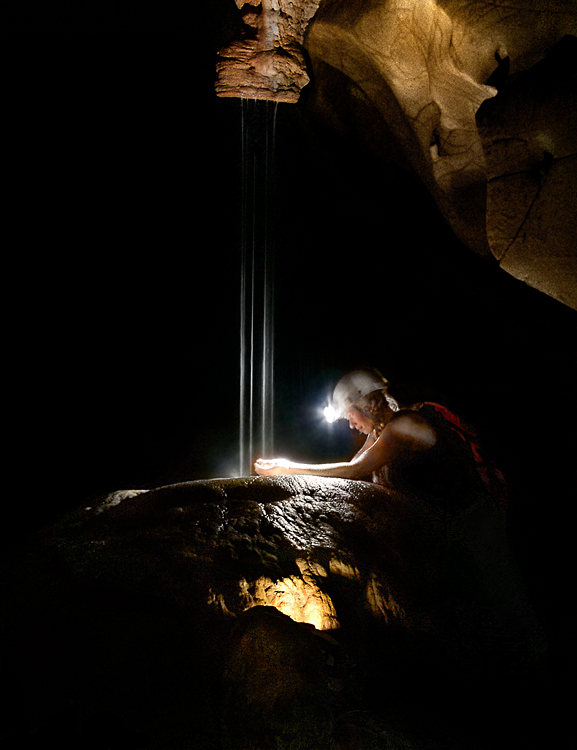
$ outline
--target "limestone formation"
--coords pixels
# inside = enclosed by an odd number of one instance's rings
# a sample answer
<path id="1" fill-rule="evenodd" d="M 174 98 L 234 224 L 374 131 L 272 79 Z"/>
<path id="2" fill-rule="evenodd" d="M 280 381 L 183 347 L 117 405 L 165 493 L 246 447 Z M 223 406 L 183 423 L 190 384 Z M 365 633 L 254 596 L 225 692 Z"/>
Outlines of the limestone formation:
<path id="1" fill-rule="evenodd" d="M 243 13 L 244 31 L 243 38 L 235 41 L 220 53 L 222 59 L 217 68 L 219 75 L 216 89 L 219 96 L 261 99 L 292 103 L 298 101 L 301 89 L 309 82 L 302 45 L 307 25 L 319 6 L 320 0 L 235 0 L 237 6 Z"/>
<path id="2" fill-rule="evenodd" d="M 514 7 L 502 0 L 488 4 L 480 0 L 391 0 L 365 1 L 327 0 L 317 9 L 307 0 L 291 3 L 291 18 L 297 17 L 296 5 L 302 7 L 300 30 L 291 36 L 291 61 L 299 59 L 300 71 L 285 72 L 286 45 L 267 42 L 269 25 L 276 23 L 276 9 L 264 2 L 250 50 L 264 48 L 280 62 L 259 68 L 258 94 L 249 93 L 256 69 L 231 45 L 219 67 L 218 94 L 295 101 L 308 76 L 312 77 L 306 105 L 328 123 L 356 122 L 356 129 L 380 158 L 389 158 L 395 147 L 401 150 L 403 163 L 424 183 L 457 237 L 478 254 L 496 259 L 506 271 L 569 306 L 577 308 L 577 259 L 575 219 L 577 212 L 574 126 L 576 86 L 577 6 L 574 0 L 553 5 L 545 0 L 528 0 Z M 302 43 L 309 63 L 294 51 Z M 291 97 L 279 99 L 279 92 L 290 88 Z"/>
<path id="3" fill-rule="evenodd" d="M 577 37 L 565 37 L 549 51 L 545 58 L 528 70 L 518 75 L 502 93 L 479 113 L 479 129 L 487 161 L 487 233 L 492 252 L 506 271 L 573 308 L 577 308 L 576 246 L 577 242 L 577 131 L 574 121 L 577 110 Z"/>
<path id="4" fill-rule="evenodd" d="M 546 647 L 527 603 L 507 546 L 500 510 L 491 502 L 478 504 L 461 517 L 449 519 L 422 502 L 365 482 L 288 476 L 188 482 L 147 491 L 119 491 L 66 517 L 15 556 L 3 595 L 3 675 L 12 688 L 2 707 L 5 746 L 22 746 L 25 738 L 40 746 L 58 737 L 60 747 L 137 747 L 241 750 L 286 747 L 314 750 L 421 747 L 446 732 L 444 706 L 451 705 L 451 732 L 460 735 L 460 750 L 479 741 L 479 720 L 483 717 L 482 735 L 492 735 L 497 686 L 503 678 L 507 692 L 516 673 L 529 685 L 542 666 Z M 517 733 L 516 713 L 506 702 Z"/>

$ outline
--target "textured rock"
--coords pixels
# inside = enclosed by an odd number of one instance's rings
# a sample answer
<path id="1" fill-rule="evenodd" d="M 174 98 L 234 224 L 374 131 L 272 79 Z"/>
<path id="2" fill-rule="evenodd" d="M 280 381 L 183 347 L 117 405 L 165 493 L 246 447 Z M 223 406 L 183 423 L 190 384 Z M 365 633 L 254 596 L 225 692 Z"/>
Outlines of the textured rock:
<path id="1" fill-rule="evenodd" d="M 320 0 L 242 0 L 235 0 L 239 9 L 243 10 L 244 32 L 243 39 L 235 41 L 227 48 L 220 51 L 220 61 L 217 66 L 218 77 L 216 89 L 218 95 L 224 97 L 239 97 L 292 103 L 298 100 L 301 90 L 309 81 L 302 46 L 304 35 L 308 24 L 318 7 Z"/>
<path id="2" fill-rule="evenodd" d="M 329 592 L 343 580 L 366 605 L 371 614 L 386 621 L 411 621 L 423 617 L 422 606 L 426 606 L 416 581 L 408 587 L 389 573 L 387 582 L 379 577 L 378 567 L 388 555 L 404 556 L 411 567 L 429 550 L 411 550 L 416 559 L 410 561 L 403 546 L 409 545 L 416 525 L 426 527 L 426 538 L 434 550 L 442 544 L 442 525 L 433 511 L 371 484 L 342 480 L 287 477 L 185 483 L 147 492 L 135 491 L 113 493 L 101 506 L 85 511 L 81 520 L 74 520 L 55 542 L 60 559 L 69 571 L 81 571 L 96 583 L 129 588 L 133 593 L 141 587 L 149 593 L 172 597 L 232 617 L 255 605 L 274 606 L 294 619 L 327 630 L 339 628 L 339 617 Z M 139 563 L 149 535 L 152 528 L 155 541 L 183 572 L 177 577 L 171 577 L 170 589 L 158 563 L 154 568 Z M 388 547 L 375 558 L 365 557 L 367 543 L 382 545 L 385 539 Z M 73 541 L 68 533 L 73 527 L 76 535 Z"/>
<path id="3" fill-rule="evenodd" d="M 572 0 L 552 6 L 547 0 L 531 0 L 513 8 L 504 0 L 488 4 L 480 0 L 386 0 L 351 2 L 335 0 L 321 4 L 317 12 L 307 0 L 291 4 L 291 15 L 297 17 L 296 4 L 304 9 L 297 39 L 305 46 L 310 63 L 305 74 L 304 60 L 299 84 L 284 101 L 296 101 L 295 93 L 310 73 L 312 82 L 306 106 L 327 123 L 354 129 L 379 157 L 402 162 L 424 183 L 458 238 L 479 255 L 496 258 L 507 272 L 573 308 L 576 304 L 577 270 L 574 137 L 575 89 L 575 38 L 577 34 L 577 4 Z M 259 79 L 257 97 L 278 99 L 288 76 L 269 66 Z M 249 89 L 231 79 L 225 95 L 250 96 Z M 231 46 L 226 62 L 219 67 L 221 79 L 237 53 Z M 563 39 L 564 55 L 555 51 Z M 242 52 L 242 65 L 252 71 Z M 259 29 L 257 39 L 269 38 Z M 481 134 L 477 125 L 477 116 L 482 120 Z M 264 6 L 260 26 L 268 12 Z"/>
<path id="4" fill-rule="evenodd" d="M 225 746 L 232 748 L 250 747 L 252 743 L 259 747 L 269 747 L 270 737 L 279 738 L 288 746 L 297 742 L 304 731 L 307 735 L 306 745 L 321 750 L 332 747 L 335 729 L 334 722 L 335 704 L 331 683 L 331 672 L 335 662 L 331 652 L 337 644 L 332 639 L 321 638 L 315 629 L 297 626 L 291 618 L 281 614 L 274 608 L 255 607 L 248 610 L 240 619 L 232 634 L 230 652 L 224 675 L 225 699 Z"/>
<path id="5" fill-rule="evenodd" d="M 148 491 L 121 491 L 67 516 L 15 559 L 2 596 L 7 614 L 2 633 L 4 674 L 14 688 L 3 706 L 6 743 L 27 739 L 40 745 L 56 737 L 61 747 L 247 748 L 290 747 L 311 750 L 338 747 L 412 747 L 413 738 L 445 733 L 438 702 L 451 701 L 457 715 L 450 730 L 465 734 L 472 715 L 485 710 L 486 682 L 521 671 L 524 679 L 539 671 L 545 648 L 510 557 L 499 511 L 488 501 L 451 520 L 417 500 L 365 482 L 307 477 L 254 478 L 189 482 Z M 430 690 L 440 671 L 455 681 L 436 696 Z M 464 679 L 468 687 L 464 704 L 461 687 Z"/>
<path id="6" fill-rule="evenodd" d="M 473 217 L 469 204 L 471 187 L 484 182 L 484 158 L 475 123 L 475 114 L 484 100 L 495 95 L 497 90 L 484 84 L 487 77 L 472 76 L 454 49 L 454 32 L 452 19 L 446 9 L 431 0 L 424 2 L 397 0 L 389 0 L 351 9 L 350 5 L 335 3 L 320 11 L 307 35 L 307 48 L 313 59 L 318 59 L 341 71 L 358 86 L 388 124 L 402 148 L 407 161 L 431 191 L 445 216 L 456 225 L 456 231 L 468 245 L 482 254 L 487 251 L 484 233 L 478 229 L 484 221 L 483 213 Z M 392 95 L 398 106 L 391 112 L 389 104 Z M 458 221 L 463 210 L 467 210 L 467 221 Z M 455 179 L 459 182 L 463 192 L 455 191 Z"/>
<path id="7" fill-rule="evenodd" d="M 542 61 L 510 82 L 500 96 L 483 109 L 480 118 L 480 132 L 487 160 L 487 230 L 492 252 L 506 271 L 577 310 L 577 131 L 574 126 L 574 114 L 577 110 L 577 37 L 566 37 L 557 44 Z"/>

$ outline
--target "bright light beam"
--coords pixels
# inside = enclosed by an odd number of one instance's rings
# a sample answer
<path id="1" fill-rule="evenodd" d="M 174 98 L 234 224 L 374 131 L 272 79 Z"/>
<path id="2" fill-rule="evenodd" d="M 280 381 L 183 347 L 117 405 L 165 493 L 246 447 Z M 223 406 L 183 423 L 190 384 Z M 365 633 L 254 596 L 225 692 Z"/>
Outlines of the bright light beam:
<path id="1" fill-rule="evenodd" d="M 323 413 L 325 418 L 327 422 L 331 423 L 335 422 L 338 418 L 338 414 L 332 405 L 329 405 L 324 408 Z"/>

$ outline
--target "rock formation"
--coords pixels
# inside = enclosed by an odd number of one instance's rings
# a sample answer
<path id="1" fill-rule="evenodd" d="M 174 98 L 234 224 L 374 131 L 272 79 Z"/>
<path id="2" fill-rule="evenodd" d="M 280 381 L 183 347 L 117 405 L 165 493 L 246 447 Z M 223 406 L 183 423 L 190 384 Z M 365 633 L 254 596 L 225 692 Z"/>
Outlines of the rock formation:
<path id="1" fill-rule="evenodd" d="M 217 84 L 217 95 L 258 99 L 292 103 L 298 101 L 302 89 L 309 81 L 303 49 L 304 34 L 311 19 L 320 4 L 320 0 L 302 0 L 298 3 L 291 0 L 235 0 L 237 6 L 243 13 L 245 33 L 242 39 L 236 40 L 227 48 L 221 52 L 222 61 L 217 66 L 219 77 Z"/>
<path id="2" fill-rule="evenodd" d="M 452 520 L 417 500 L 365 482 L 298 477 L 254 478 L 189 482 L 148 491 L 121 491 L 67 516 L 12 560 L 11 574 L 4 591 L 3 674 L 12 688 L 4 704 L 3 739 L 21 747 L 26 738 L 40 746 L 57 737 L 60 747 L 187 748 L 301 748 L 311 750 L 433 747 L 505 747 L 527 709 L 525 701 L 541 677 L 547 651 L 510 555 L 500 510 L 489 501 Z"/>
<path id="3" fill-rule="evenodd" d="M 569 306 L 577 308 L 577 179 L 575 165 L 575 128 L 570 125 L 576 108 L 577 8 L 573 0 L 554 6 L 544 0 L 529 0 L 514 8 L 500 1 L 488 5 L 480 0 L 383 0 L 351 3 L 344 0 L 286 2 L 258 2 L 260 13 L 247 16 L 252 33 L 222 52 L 217 89 L 219 95 L 295 101 L 310 77 L 306 108 L 336 128 L 354 122 L 357 133 L 381 159 L 390 159 L 398 148 L 401 162 L 424 183 L 456 236 L 477 254 L 496 259 L 507 272 Z"/>

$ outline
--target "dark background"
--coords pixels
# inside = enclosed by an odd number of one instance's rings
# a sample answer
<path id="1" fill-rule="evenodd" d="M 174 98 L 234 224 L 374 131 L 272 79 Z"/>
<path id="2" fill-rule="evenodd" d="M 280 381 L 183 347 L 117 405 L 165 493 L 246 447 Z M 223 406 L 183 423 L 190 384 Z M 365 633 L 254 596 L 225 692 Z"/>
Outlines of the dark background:
<path id="1" fill-rule="evenodd" d="M 192 2 L 9 3 L 4 36 L 5 213 L 4 254 L 4 358 L 8 439 L 4 534 L 7 541 L 54 521 L 63 513 L 108 491 L 232 474 L 238 459 L 239 297 L 241 225 L 241 103 L 214 96 L 216 53 L 234 26 L 234 7 L 222 0 L 200 10 Z M 275 258 L 275 451 L 305 461 L 339 458 L 354 450 L 346 425 L 323 426 L 317 415 L 335 381 L 347 368 L 367 364 L 383 370 L 401 400 L 439 399 L 474 425 L 510 481 L 509 529 L 536 607 L 565 650 L 568 646 L 569 618 L 562 603 L 571 580 L 572 536 L 570 524 L 575 498 L 576 353 L 577 314 L 475 256 L 455 239 L 420 186 L 394 167 L 381 165 L 352 142 L 313 126 L 303 104 L 277 106 L 272 241 Z"/>

